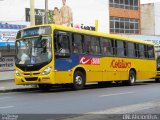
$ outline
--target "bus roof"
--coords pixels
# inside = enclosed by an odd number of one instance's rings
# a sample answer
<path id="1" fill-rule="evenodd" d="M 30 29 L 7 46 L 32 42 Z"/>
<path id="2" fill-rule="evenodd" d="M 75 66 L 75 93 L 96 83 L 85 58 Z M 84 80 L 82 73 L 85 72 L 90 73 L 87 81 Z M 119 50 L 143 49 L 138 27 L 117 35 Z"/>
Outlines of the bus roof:
<path id="1" fill-rule="evenodd" d="M 133 42 L 141 43 L 145 44 L 156 45 L 153 43 L 148 41 L 144 41 L 139 39 L 124 37 L 119 35 L 111 34 L 109 34 L 101 32 L 94 31 L 82 29 L 69 27 L 64 26 L 60 25 L 50 24 L 46 24 L 42 25 L 38 25 L 26 28 L 23 29 L 25 29 L 37 27 L 46 26 L 51 26 L 53 30 L 54 29 L 65 31 L 67 31 L 79 33 L 84 34 L 92 35 L 110 38 L 115 39 L 123 40 Z"/>
<path id="2" fill-rule="evenodd" d="M 51 25 L 54 29 L 68 31 L 80 33 L 85 34 L 93 35 L 98 36 L 111 38 L 116 39 L 130 41 L 131 42 L 132 41 L 140 43 L 149 44 L 154 45 L 154 43 L 148 41 L 144 41 L 139 39 L 131 38 L 120 36 L 121 35 L 110 34 L 99 32 L 87 30 L 76 28 L 68 27 L 59 25 L 51 24 Z"/>

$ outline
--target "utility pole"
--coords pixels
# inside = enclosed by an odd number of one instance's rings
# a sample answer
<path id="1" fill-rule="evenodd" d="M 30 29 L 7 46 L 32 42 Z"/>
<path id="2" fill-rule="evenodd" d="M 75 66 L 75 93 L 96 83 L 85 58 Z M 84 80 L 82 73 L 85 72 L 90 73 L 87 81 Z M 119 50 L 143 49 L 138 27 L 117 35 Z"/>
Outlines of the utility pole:
<path id="1" fill-rule="evenodd" d="M 30 0 L 30 25 L 33 26 L 35 25 L 35 11 L 34 4 L 34 0 Z"/>
<path id="2" fill-rule="evenodd" d="M 45 24 L 48 24 L 48 0 L 45 0 Z"/>

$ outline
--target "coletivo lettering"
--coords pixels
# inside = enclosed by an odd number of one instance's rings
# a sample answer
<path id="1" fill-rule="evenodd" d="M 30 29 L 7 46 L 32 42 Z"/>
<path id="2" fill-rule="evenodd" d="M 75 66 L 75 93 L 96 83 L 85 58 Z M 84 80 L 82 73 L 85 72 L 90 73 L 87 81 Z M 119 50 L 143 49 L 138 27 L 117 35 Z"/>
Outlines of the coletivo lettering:
<path id="1" fill-rule="evenodd" d="M 127 62 L 123 60 L 112 60 L 111 65 L 110 67 L 115 68 L 131 68 L 131 62 Z"/>

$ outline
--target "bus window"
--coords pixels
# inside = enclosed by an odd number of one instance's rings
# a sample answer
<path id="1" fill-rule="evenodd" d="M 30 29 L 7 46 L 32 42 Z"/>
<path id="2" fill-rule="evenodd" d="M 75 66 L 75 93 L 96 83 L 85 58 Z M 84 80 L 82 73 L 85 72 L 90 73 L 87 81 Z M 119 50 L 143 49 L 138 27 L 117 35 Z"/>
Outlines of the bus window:
<path id="1" fill-rule="evenodd" d="M 130 42 L 128 42 L 128 57 L 132 57 L 131 58 L 135 57 L 134 47 L 134 43 Z"/>
<path id="2" fill-rule="evenodd" d="M 111 43 L 113 51 L 113 55 L 116 56 L 117 54 L 117 40 L 115 40 L 111 39 Z"/>
<path id="3" fill-rule="evenodd" d="M 94 54 L 100 54 L 100 45 L 98 37 L 91 37 L 91 53 Z"/>
<path id="4" fill-rule="evenodd" d="M 144 58 L 144 45 L 143 44 L 139 44 L 139 50 L 140 56 L 138 57 L 143 58 Z"/>
<path id="5" fill-rule="evenodd" d="M 148 51 L 148 46 L 146 45 L 144 45 L 144 54 L 145 58 L 149 59 L 147 58 L 149 58 Z"/>
<path id="6" fill-rule="evenodd" d="M 135 43 L 134 44 L 135 57 L 139 58 L 140 55 L 139 50 L 139 44 Z"/>
<path id="7" fill-rule="evenodd" d="M 160 71 L 160 56 L 158 57 L 157 58 L 157 70 Z"/>
<path id="8" fill-rule="evenodd" d="M 67 36 L 63 36 L 60 44 L 61 44 L 61 48 L 65 51 L 63 52 L 69 54 L 70 50 L 69 49 L 69 37 Z"/>
<path id="9" fill-rule="evenodd" d="M 90 54 L 100 54 L 100 43 L 98 37 L 91 36 L 85 35 L 84 38 L 85 40 L 85 44 L 86 52 Z"/>
<path id="10" fill-rule="evenodd" d="M 112 56 L 113 55 L 113 51 L 112 47 L 111 40 L 106 38 L 101 38 L 101 44 L 102 54 L 106 55 L 107 56 Z"/>
<path id="11" fill-rule="evenodd" d="M 154 59 L 155 55 L 154 57 L 154 47 L 153 46 L 149 46 L 148 44 L 148 51 L 149 59 Z"/>
<path id="12" fill-rule="evenodd" d="M 87 53 L 91 53 L 91 36 L 84 35 L 85 47 L 86 54 Z"/>
<path id="13" fill-rule="evenodd" d="M 124 57 L 124 50 L 123 41 L 119 41 L 118 39 L 117 44 L 117 55 L 120 57 Z"/>
<path id="14" fill-rule="evenodd" d="M 72 45 L 73 49 L 73 53 L 83 53 L 82 44 L 83 43 L 82 40 L 82 35 L 78 34 L 73 34 L 73 44 Z"/>
<path id="15" fill-rule="evenodd" d="M 107 49 L 107 53 L 108 55 L 113 56 L 113 50 L 112 46 L 111 39 L 109 39 L 107 40 L 108 44 Z"/>
<path id="16" fill-rule="evenodd" d="M 69 37 L 66 32 L 57 32 L 55 35 L 55 46 L 54 44 L 55 48 L 55 55 L 62 56 L 68 56 L 70 52 L 70 46 Z"/>
<path id="17" fill-rule="evenodd" d="M 128 55 L 128 49 L 127 42 L 123 41 L 124 52 L 124 56 L 127 57 Z"/>

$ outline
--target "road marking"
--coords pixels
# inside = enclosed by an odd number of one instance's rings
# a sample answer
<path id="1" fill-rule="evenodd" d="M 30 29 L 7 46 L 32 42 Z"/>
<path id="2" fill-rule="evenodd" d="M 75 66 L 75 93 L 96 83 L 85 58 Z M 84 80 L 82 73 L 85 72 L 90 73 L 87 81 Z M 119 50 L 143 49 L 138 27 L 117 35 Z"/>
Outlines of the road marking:
<path id="1" fill-rule="evenodd" d="M 107 97 L 112 96 L 125 95 L 130 94 L 134 94 L 136 92 L 126 92 L 124 93 L 118 93 L 105 95 L 101 95 L 98 97 Z"/>
<path id="2" fill-rule="evenodd" d="M 0 107 L 0 109 L 4 109 L 16 107 L 14 106 L 3 106 L 5 107 Z"/>
<path id="3" fill-rule="evenodd" d="M 10 97 L 2 97 L 4 98 L 0 98 L 0 100 L 12 98 Z"/>

